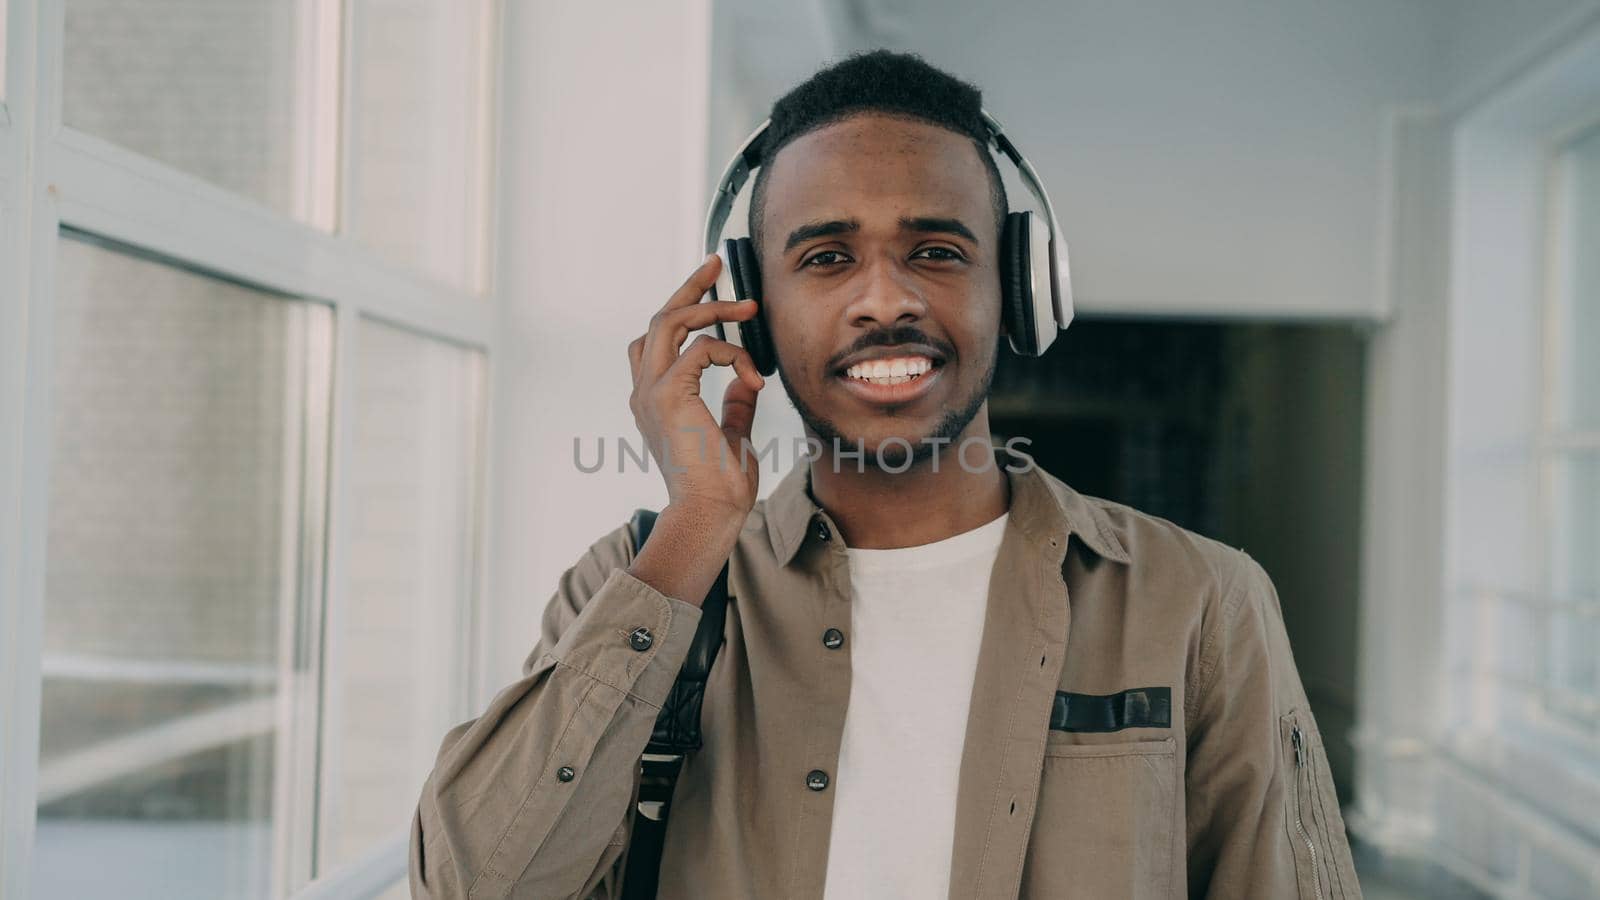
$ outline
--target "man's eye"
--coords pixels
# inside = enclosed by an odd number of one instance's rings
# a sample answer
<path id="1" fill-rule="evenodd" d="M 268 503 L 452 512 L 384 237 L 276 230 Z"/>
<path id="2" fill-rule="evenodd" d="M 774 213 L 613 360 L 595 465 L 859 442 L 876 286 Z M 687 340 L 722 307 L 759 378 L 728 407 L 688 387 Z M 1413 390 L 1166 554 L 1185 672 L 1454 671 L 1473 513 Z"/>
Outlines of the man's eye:
<path id="1" fill-rule="evenodd" d="M 804 264 L 808 266 L 815 265 L 825 267 L 839 264 L 838 260 L 847 258 L 839 251 L 826 250 L 818 253 L 806 260 Z"/>
<path id="2" fill-rule="evenodd" d="M 927 253 L 936 254 L 925 258 L 935 261 L 959 261 L 964 259 L 964 256 L 958 251 L 948 247 L 935 246 L 920 249 L 915 255 Z"/>

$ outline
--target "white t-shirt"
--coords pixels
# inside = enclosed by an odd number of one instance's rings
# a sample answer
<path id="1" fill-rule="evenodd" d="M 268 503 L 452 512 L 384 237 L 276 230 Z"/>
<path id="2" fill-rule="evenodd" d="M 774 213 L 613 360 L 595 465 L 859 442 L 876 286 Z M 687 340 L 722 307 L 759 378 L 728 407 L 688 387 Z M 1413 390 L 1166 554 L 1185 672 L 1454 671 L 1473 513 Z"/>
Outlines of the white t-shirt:
<path id="1" fill-rule="evenodd" d="M 946 897 L 949 883 L 960 765 L 991 576 L 1008 515 L 977 528 L 925 546 L 880 550 L 847 549 L 854 592 L 850 632 L 846 635 L 852 678 L 837 772 L 825 892 L 827 900 Z"/>

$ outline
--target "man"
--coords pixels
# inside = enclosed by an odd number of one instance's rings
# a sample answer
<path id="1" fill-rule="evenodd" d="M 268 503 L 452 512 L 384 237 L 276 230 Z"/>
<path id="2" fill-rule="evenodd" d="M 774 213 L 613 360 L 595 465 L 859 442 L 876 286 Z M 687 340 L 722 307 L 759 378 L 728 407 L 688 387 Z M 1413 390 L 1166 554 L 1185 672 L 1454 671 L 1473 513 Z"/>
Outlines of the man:
<path id="1" fill-rule="evenodd" d="M 756 303 L 700 304 L 721 263 L 708 257 L 628 348 L 634 416 L 663 469 L 670 499 L 641 553 L 626 525 L 602 537 L 561 579 L 521 678 L 498 694 L 483 715 L 448 732 L 413 819 L 410 877 L 414 897 L 617 897 L 631 827 L 637 762 L 699 622 L 699 604 L 726 561 L 733 598 L 703 707 L 704 749 L 688 758 L 676 788 L 659 877 L 661 898 L 1204 897 L 1336 898 L 1360 896 L 1322 745 L 1289 649 L 1273 584 L 1249 556 L 1129 507 L 1081 495 L 1016 453 L 991 448 L 986 400 L 1002 335 L 997 246 L 1007 200 L 982 128 L 978 90 L 912 57 L 877 51 L 823 70 L 776 103 L 749 217 L 783 387 L 824 452 L 794 468 L 765 501 L 757 501 L 759 465 L 737 466 L 764 381 L 744 349 L 691 331 L 754 317 Z M 700 374 L 711 364 L 734 368 L 718 420 L 700 399 Z"/>

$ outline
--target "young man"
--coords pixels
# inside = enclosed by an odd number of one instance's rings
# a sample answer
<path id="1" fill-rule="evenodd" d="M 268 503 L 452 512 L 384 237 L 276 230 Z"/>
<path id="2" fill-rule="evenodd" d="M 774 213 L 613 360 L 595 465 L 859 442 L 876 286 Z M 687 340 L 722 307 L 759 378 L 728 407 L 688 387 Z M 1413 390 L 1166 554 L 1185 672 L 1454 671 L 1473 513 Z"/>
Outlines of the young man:
<path id="1" fill-rule="evenodd" d="M 676 787 L 659 880 L 662 898 L 1343 898 L 1360 896 L 1321 740 L 1290 653 L 1273 584 L 1248 555 L 1128 507 L 1082 495 L 1009 450 L 990 450 L 986 400 L 1002 337 L 997 246 L 1007 200 L 980 121 L 979 91 L 913 57 L 878 51 L 823 70 L 776 103 L 749 215 L 779 374 L 821 456 L 796 466 L 765 501 L 756 501 L 759 466 L 737 466 L 764 382 L 745 350 L 691 331 L 754 316 L 756 303 L 700 304 L 721 264 L 712 256 L 694 272 L 627 349 L 635 386 L 629 403 L 665 474 L 670 499 L 640 554 L 626 525 L 601 538 L 561 579 L 521 679 L 499 693 L 482 716 L 448 732 L 412 823 L 410 880 L 414 897 L 618 897 L 639 758 L 699 622 L 701 600 L 726 561 L 733 598 L 703 707 L 704 748 L 687 761 Z M 718 420 L 699 398 L 700 375 L 711 364 L 735 368 Z M 705 452 L 705 434 L 731 452 Z"/>

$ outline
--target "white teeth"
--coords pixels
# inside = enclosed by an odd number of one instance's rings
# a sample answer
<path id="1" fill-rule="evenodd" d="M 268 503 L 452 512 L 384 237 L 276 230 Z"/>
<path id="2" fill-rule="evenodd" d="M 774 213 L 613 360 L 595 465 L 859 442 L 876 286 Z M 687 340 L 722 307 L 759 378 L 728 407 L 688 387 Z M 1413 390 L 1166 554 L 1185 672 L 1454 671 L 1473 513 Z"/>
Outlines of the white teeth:
<path id="1" fill-rule="evenodd" d="M 873 383 L 887 385 L 905 383 L 931 370 L 933 361 L 925 357 L 900 357 L 902 358 L 872 360 L 854 365 L 847 370 L 848 377 Z"/>

